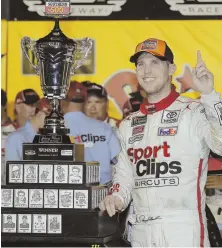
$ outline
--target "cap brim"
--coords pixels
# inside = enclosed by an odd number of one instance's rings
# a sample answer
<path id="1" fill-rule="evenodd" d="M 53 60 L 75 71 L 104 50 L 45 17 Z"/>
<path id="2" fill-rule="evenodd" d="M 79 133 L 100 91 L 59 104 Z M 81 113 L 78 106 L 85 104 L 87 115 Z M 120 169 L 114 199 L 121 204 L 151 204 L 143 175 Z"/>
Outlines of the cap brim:
<path id="1" fill-rule="evenodd" d="M 140 55 L 144 53 L 148 53 L 154 56 L 163 61 L 165 61 L 168 59 L 165 57 L 156 55 L 151 52 L 145 51 L 141 51 L 136 53 L 130 57 L 130 62 L 135 63 L 136 63 L 137 60 Z"/>
<path id="2" fill-rule="evenodd" d="M 87 92 L 87 97 L 91 96 L 95 96 L 101 98 L 107 98 L 107 95 L 106 94 L 102 94 L 100 90 L 92 89 L 88 89 Z"/>
<path id="3" fill-rule="evenodd" d="M 26 101 L 24 103 L 28 105 L 31 105 L 36 103 L 41 99 L 37 96 L 26 96 Z"/>

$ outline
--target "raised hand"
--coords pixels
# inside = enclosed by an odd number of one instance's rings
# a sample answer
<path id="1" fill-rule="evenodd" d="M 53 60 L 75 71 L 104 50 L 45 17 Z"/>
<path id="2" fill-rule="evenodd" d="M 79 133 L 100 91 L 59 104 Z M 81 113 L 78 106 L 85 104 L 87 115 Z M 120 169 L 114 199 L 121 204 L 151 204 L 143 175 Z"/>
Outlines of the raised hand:
<path id="1" fill-rule="evenodd" d="M 202 94 L 209 94 L 213 91 L 214 85 L 214 77 L 212 73 L 208 70 L 203 60 L 202 59 L 200 51 L 197 51 L 197 63 L 195 67 L 192 72 L 193 84 L 193 90 L 198 91 Z"/>

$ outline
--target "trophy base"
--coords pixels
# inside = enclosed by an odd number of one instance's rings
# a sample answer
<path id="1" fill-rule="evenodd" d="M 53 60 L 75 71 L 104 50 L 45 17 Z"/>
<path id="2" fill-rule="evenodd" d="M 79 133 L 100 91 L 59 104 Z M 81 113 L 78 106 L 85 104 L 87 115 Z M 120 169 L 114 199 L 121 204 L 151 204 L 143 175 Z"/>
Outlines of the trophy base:
<path id="1" fill-rule="evenodd" d="M 53 161 L 57 160 L 64 161 L 84 161 L 84 145 L 82 144 L 62 144 L 56 143 L 58 144 L 46 143 L 36 143 L 38 144 L 30 143 L 23 143 L 23 160 L 40 161 L 40 160 Z"/>
<path id="2" fill-rule="evenodd" d="M 64 128 L 66 127 L 62 128 L 64 127 L 58 127 L 55 126 L 51 127 L 44 127 L 39 129 L 39 133 L 42 135 L 53 135 L 51 136 L 58 135 L 66 135 L 70 133 L 70 129 Z"/>
<path id="3" fill-rule="evenodd" d="M 62 133 L 54 134 L 49 134 L 47 131 L 44 135 L 44 132 L 41 132 L 43 130 L 45 131 L 43 127 L 42 130 L 39 131 L 42 133 L 39 135 L 35 135 L 33 142 L 35 144 L 47 144 L 70 144 L 72 143 L 69 136 Z"/>

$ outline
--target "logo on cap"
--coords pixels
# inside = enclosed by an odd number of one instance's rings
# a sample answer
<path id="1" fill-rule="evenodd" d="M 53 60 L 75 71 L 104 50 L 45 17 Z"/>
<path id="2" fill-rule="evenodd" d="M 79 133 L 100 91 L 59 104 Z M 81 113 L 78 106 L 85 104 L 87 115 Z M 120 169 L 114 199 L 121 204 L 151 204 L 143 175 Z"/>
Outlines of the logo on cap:
<path id="1" fill-rule="evenodd" d="M 157 48 L 158 41 L 156 40 L 147 40 L 143 42 L 142 45 L 141 50 L 156 50 Z"/>

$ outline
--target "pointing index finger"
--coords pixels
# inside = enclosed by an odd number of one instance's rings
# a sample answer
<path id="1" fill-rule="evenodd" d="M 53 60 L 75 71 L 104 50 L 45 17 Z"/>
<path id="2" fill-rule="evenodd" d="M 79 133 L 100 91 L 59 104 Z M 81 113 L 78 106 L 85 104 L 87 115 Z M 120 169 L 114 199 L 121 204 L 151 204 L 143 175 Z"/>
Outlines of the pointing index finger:
<path id="1" fill-rule="evenodd" d="M 201 53 L 199 49 L 197 52 L 197 63 L 201 62 L 202 60 Z"/>

